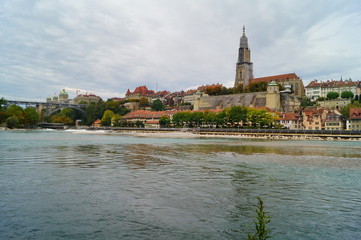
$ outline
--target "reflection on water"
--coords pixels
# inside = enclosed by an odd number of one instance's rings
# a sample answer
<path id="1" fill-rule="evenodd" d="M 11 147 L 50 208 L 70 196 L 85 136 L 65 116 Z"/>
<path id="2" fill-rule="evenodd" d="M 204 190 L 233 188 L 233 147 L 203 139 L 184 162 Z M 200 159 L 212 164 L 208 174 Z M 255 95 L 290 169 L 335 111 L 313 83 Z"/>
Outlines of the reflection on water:
<path id="1" fill-rule="evenodd" d="M 0 193 L 0 239 L 220 239 L 244 239 L 251 230 L 244 226 L 251 225 L 257 197 L 261 196 L 272 218 L 271 225 L 273 239 L 361 239 L 360 223 L 361 187 L 360 144 L 355 142 L 268 141 L 263 140 L 142 138 L 127 136 L 86 135 L 66 133 L 0 133 Z"/>

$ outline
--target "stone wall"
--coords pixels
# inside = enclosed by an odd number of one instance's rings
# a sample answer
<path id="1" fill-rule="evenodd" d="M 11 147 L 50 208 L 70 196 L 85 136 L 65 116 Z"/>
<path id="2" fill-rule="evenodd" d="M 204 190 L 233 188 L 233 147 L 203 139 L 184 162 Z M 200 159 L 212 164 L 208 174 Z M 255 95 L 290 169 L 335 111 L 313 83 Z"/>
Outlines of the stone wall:
<path id="1" fill-rule="evenodd" d="M 266 107 L 266 92 L 258 92 L 256 93 L 251 93 L 235 94 L 216 96 L 197 96 L 194 103 L 194 110 L 220 109 L 222 109 L 234 106 L 260 107 Z"/>

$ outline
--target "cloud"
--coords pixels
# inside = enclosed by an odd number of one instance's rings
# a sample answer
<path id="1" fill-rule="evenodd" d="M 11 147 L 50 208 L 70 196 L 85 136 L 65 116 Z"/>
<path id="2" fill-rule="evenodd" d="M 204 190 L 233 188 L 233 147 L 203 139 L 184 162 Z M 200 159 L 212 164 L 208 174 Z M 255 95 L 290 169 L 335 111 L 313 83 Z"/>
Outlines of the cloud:
<path id="1" fill-rule="evenodd" d="M 217 83 L 233 86 L 239 39 L 242 33 L 242 25 L 245 24 L 254 63 L 255 76 L 259 77 L 296 71 L 305 80 L 336 78 L 342 75 L 358 80 L 361 74 L 360 61 L 361 50 L 359 45 L 361 34 L 358 30 L 361 22 L 361 8 L 357 1 L 280 1 L 198 0 L 171 1 L 161 0 L 148 1 L 142 0 L 125 0 L 85 1 L 57 0 L 53 1 L 41 0 L 5 0 L 0 5 L 1 42 L 0 47 L 0 95 L 9 98 L 14 96 L 45 97 L 59 91 L 65 86 L 89 90 L 105 98 L 122 96 L 128 88 L 133 89 L 141 84 L 153 89 L 177 91 L 198 85 Z"/>

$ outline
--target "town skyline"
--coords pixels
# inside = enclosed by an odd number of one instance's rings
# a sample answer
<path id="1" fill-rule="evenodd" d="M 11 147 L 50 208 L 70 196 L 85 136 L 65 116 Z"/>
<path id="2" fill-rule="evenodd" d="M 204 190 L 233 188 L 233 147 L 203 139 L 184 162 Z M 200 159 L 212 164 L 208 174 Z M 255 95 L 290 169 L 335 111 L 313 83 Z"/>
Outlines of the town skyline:
<path id="1" fill-rule="evenodd" d="M 128 2 L 122 1 L 118 2 L 108 1 L 101 4 L 80 2 L 72 3 L 52 3 L 38 0 L 31 3 L 24 1 L 20 4 L 5 2 L 0 6 L 3 32 L 0 60 L 0 79 L 1 83 L 0 96 L 7 98 L 18 98 L 41 99 L 69 87 L 83 89 L 94 92 L 104 99 L 115 97 L 123 97 L 127 90 L 144 85 L 156 91 L 166 90 L 172 92 L 190 89 L 198 86 L 219 83 L 229 87 L 233 85 L 234 81 L 238 47 L 243 25 L 245 25 L 254 64 L 254 76 L 261 77 L 294 72 L 303 79 L 305 86 L 314 79 L 323 80 L 349 78 L 360 80 L 361 49 L 358 45 L 361 35 L 357 30 L 361 20 L 361 8 L 357 1 L 317 3 L 315 7 L 309 10 L 309 1 L 300 3 L 296 2 L 278 3 L 271 1 L 267 3 L 256 3 L 226 1 L 221 3 L 213 1 L 195 3 L 191 1 L 177 2 L 173 5 L 163 1 L 157 1 L 151 4 L 144 1 Z"/>

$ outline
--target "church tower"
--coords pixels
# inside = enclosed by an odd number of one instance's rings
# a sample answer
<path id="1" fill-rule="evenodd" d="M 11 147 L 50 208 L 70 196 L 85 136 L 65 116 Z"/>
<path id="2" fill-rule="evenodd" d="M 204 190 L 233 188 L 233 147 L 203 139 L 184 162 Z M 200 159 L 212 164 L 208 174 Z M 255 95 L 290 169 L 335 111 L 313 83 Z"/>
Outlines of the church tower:
<path id="1" fill-rule="evenodd" d="M 238 60 L 236 66 L 236 74 L 234 87 L 237 87 L 242 84 L 243 86 L 244 87 L 248 85 L 249 85 L 250 81 L 253 77 L 253 64 L 251 61 L 251 53 L 249 48 L 248 47 L 248 40 L 245 34 L 245 26 L 243 26 L 243 34 L 240 40 L 240 45 L 238 55 Z"/>

